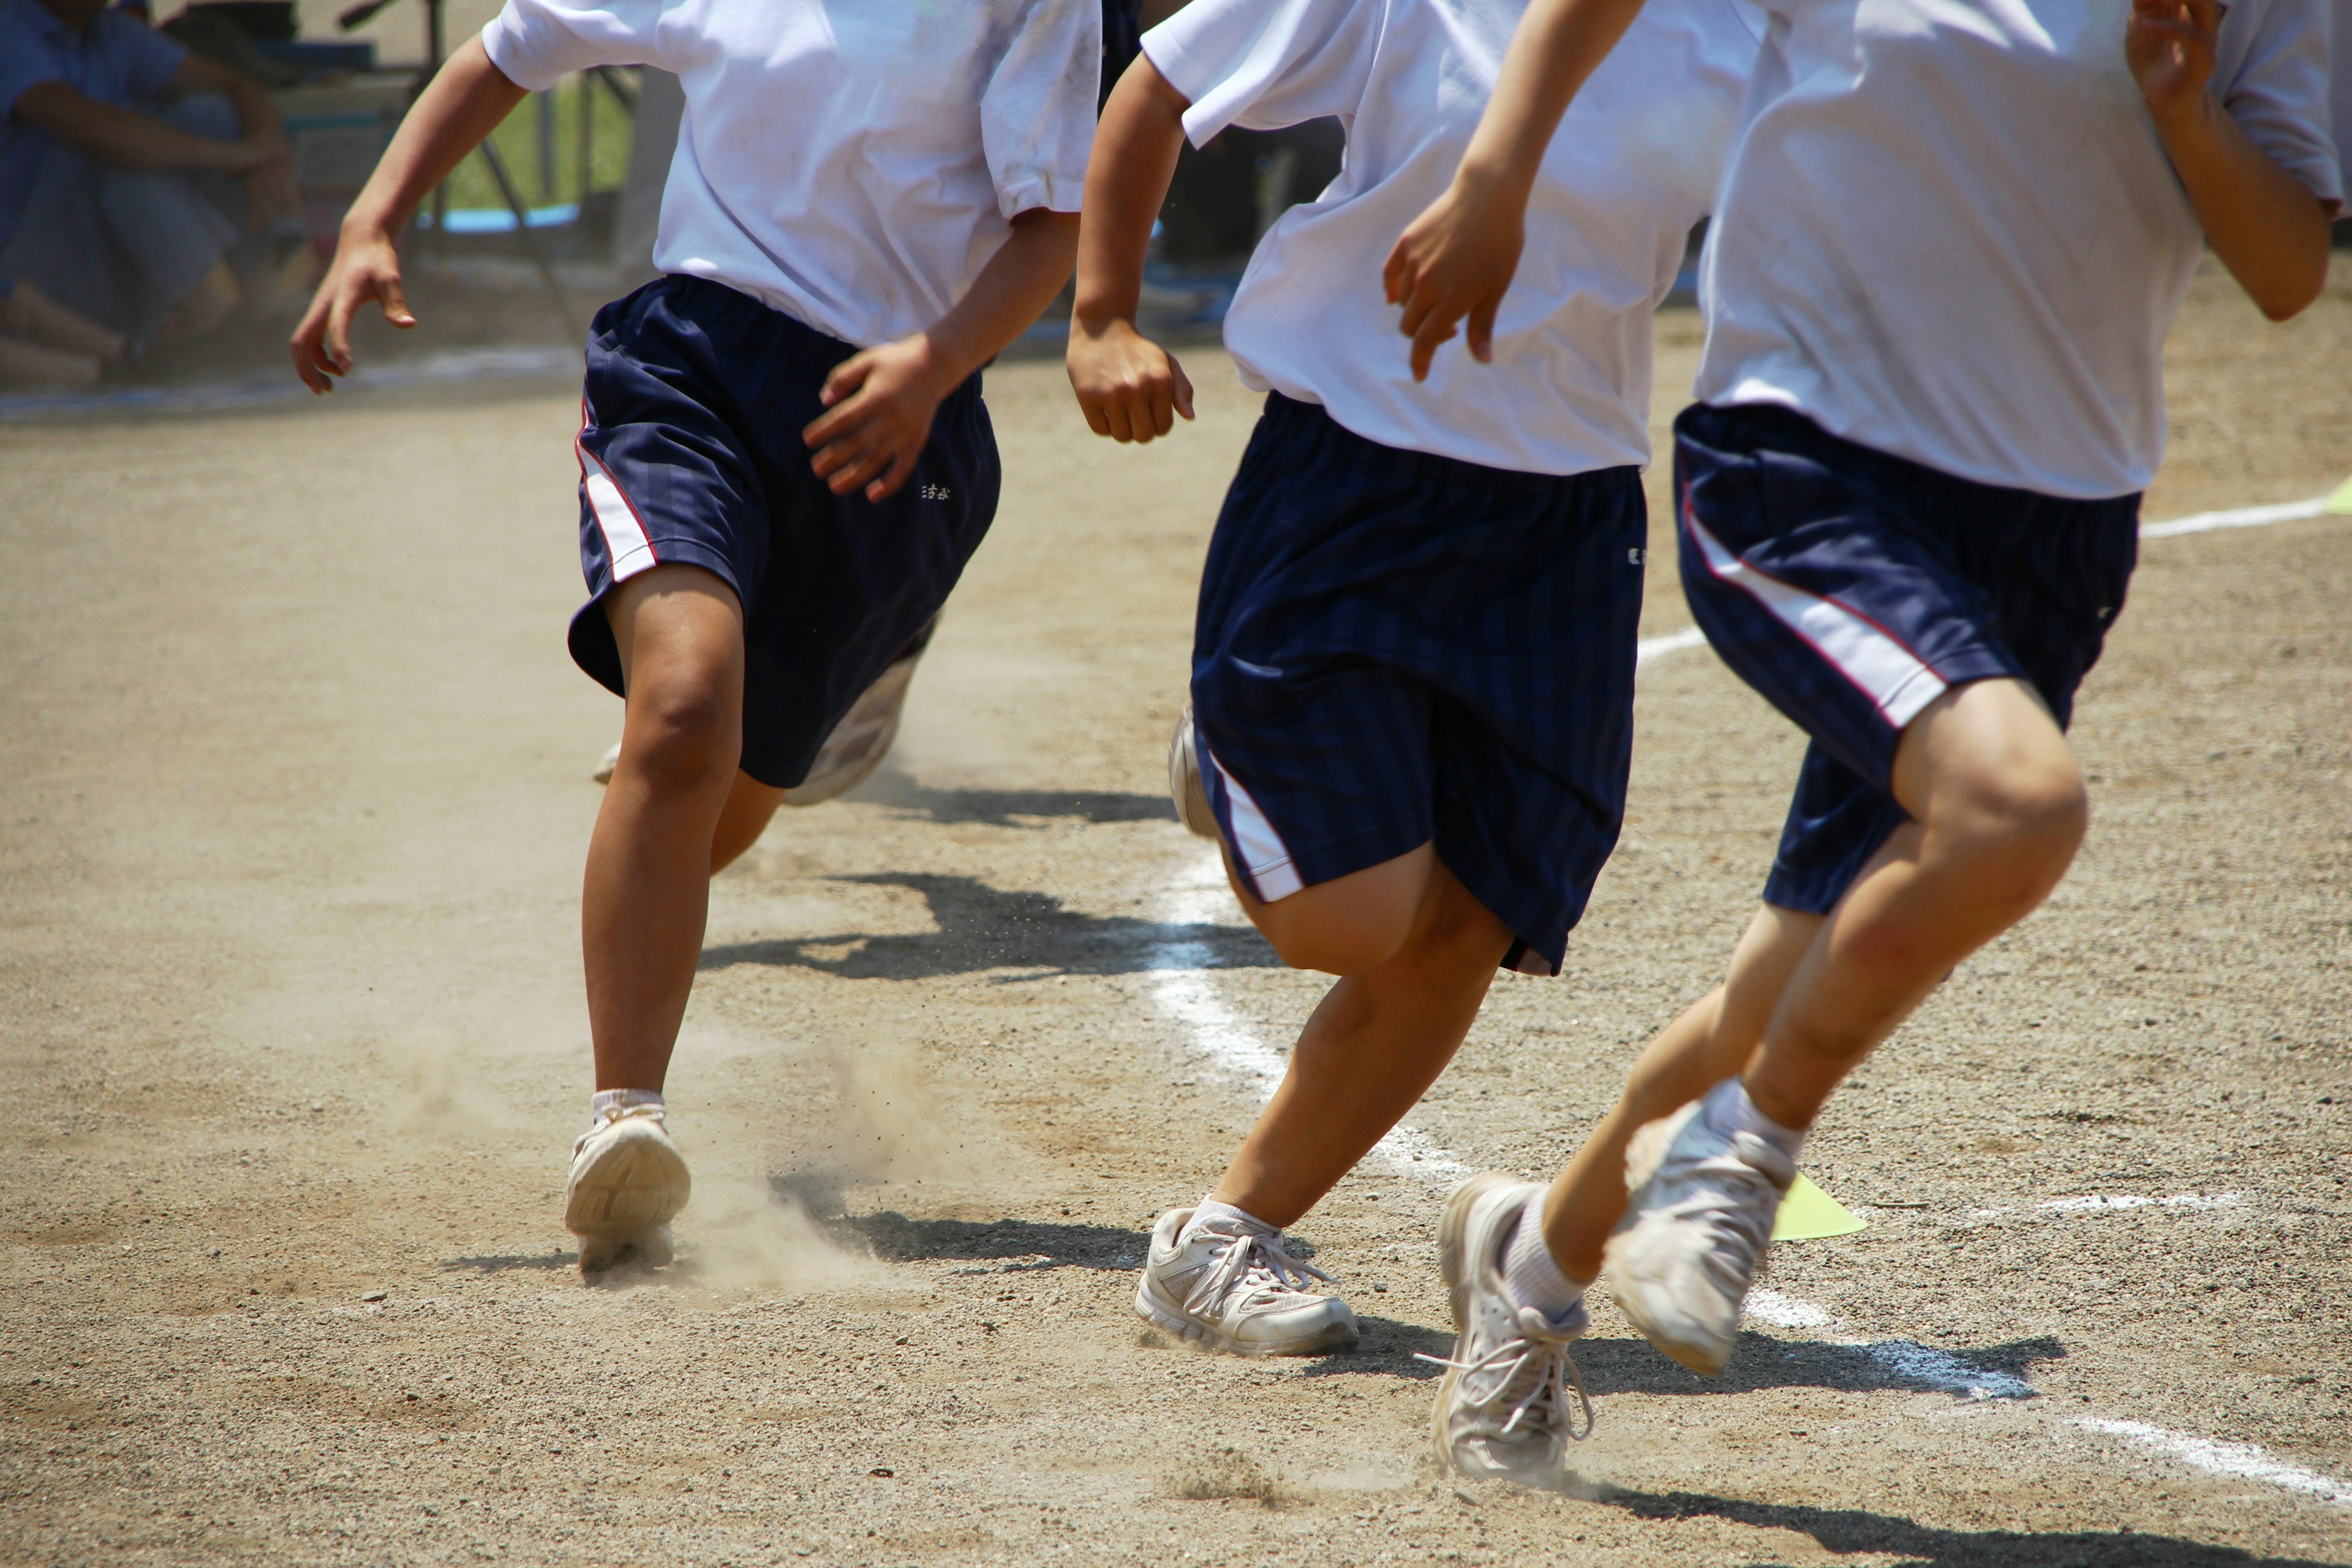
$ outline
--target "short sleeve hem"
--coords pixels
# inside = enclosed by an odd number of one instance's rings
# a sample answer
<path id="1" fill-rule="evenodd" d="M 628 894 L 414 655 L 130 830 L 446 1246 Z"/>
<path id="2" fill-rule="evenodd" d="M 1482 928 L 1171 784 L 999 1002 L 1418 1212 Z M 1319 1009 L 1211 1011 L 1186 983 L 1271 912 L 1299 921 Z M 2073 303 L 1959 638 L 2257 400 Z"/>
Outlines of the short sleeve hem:
<path id="1" fill-rule="evenodd" d="M 547 68 L 532 58 L 527 46 L 510 20 L 511 13 L 503 11 L 484 26 L 480 37 L 485 51 L 494 67 L 517 87 L 530 92 L 541 92 L 555 87 L 564 72 Z"/>
<path id="2" fill-rule="evenodd" d="M 998 203 L 1000 213 L 1008 222 L 1024 212 L 1042 209 L 1065 214 L 1075 214 L 1082 210 L 1083 179 L 1073 181 L 1052 171 L 1013 171 L 998 185 Z"/>

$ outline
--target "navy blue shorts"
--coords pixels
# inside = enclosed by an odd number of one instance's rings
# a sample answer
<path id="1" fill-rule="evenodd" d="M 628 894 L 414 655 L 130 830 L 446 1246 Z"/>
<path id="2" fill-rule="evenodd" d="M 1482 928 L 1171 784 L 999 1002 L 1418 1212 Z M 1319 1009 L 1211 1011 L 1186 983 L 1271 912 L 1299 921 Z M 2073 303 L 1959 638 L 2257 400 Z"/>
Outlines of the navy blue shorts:
<path id="1" fill-rule="evenodd" d="M 2122 607 L 2137 557 L 2138 495 L 2084 501 L 1972 482 L 1832 436 L 1800 414 L 1782 407 L 1693 405 L 1675 423 L 1681 576 L 1695 618 L 1725 662 L 1811 737 L 1764 901 L 1806 913 L 1827 913 L 1906 815 L 1890 794 L 1893 761 L 1903 727 L 1948 689 L 1973 680 L 2009 677 L 2031 683 L 2065 726 L 2078 685 L 2100 656 L 2105 635 Z"/>
<path id="2" fill-rule="evenodd" d="M 1238 868 L 1262 901 L 1364 869 L 1432 842 L 1439 858 L 1518 939 L 1498 961 L 1529 973 L 1553 974 L 1621 827 L 1629 760 L 1645 509 L 1637 472 L 1626 467 L 1565 478 L 1510 471 L 1385 447 L 1348 432 L 1317 405 L 1271 395 L 1222 510 L 1206 563 L 1196 628 L 1192 688 L 1207 792 Z"/>
<path id="3" fill-rule="evenodd" d="M 786 789 L 802 783 L 831 727 L 942 605 L 995 513 L 1002 474 L 977 374 L 940 403 L 922 458 L 902 489 L 880 503 L 833 495 L 814 473 L 801 430 L 823 412 L 819 393 L 828 372 L 857 351 L 719 283 L 669 275 L 599 310 L 588 337 L 580 456 L 582 562 L 592 600 L 572 620 L 569 647 L 582 668 L 615 693 L 625 691 L 620 659 L 602 601 L 614 584 L 656 564 L 690 563 L 720 576 L 742 603 L 746 647 L 742 770 L 763 784 Z"/>

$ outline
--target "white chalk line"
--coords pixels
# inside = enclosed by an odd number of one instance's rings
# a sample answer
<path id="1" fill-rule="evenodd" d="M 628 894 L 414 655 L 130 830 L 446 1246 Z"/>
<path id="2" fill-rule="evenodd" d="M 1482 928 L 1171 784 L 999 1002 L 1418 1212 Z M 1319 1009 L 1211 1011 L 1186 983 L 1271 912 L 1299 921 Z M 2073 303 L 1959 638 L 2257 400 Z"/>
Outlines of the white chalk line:
<path id="1" fill-rule="evenodd" d="M 1207 943 L 1180 937 L 1154 945 L 1146 952 L 1153 999 L 1188 1035 L 1194 1052 L 1263 1105 L 1281 1081 L 1286 1061 L 1220 994 Z M 2010 1372 L 1977 1365 L 1960 1355 L 1907 1340 L 1871 1340 L 1818 1305 L 1760 1287 L 1748 1296 L 1748 1317 L 1773 1327 L 1814 1331 L 1825 1343 L 1858 1351 L 1890 1378 L 1971 1400 L 2025 1400 L 2038 1394 L 2029 1380 Z M 2352 1508 L 2352 1486 L 2279 1458 L 2256 1446 L 2221 1442 L 2137 1422 L 2088 1416 L 2071 1419 L 2075 1428 L 2129 1439 L 2172 1459 L 2216 1476 L 2249 1480 Z M 1180 929 L 1223 922 L 1232 908 L 1219 854 L 1205 845 L 1182 868 L 1162 901 L 1162 921 Z M 1446 1186 L 1477 1170 L 1411 1125 L 1401 1124 L 1374 1149 L 1398 1173 Z M 2057 1215 L 2126 1212 L 2147 1207 L 2200 1210 L 2241 1206 L 2247 1194 L 2223 1192 L 2151 1197 L 2137 1194 L 2092 1194 L 2038 1203 L 2026 1213 Z M 2013 1211 L 1979 1211 L 1979 1216 Z"/>
<path id="2" fill-rule="evenodd" d="M 2323 497 L 2306 500 L 2277 503 L 2202 512 L 2163 522 L 2142 525 L 2140 538 L 2159 539 L 2210 531 L 2263 526 L 2280 522 L 2308 520 L 2326 514 L 2329 498 Z"/>
<path id="3" fill-rule="evenodd" d="M 2136 1194 L 2092 1194 L 2037 1203 L 2021 1211 L 2011 1205 L 1974 1209 L 1967 1216 L 1973 1220 L 1991 1219 L 2013 1214 L 2065 1215 L 2087 1214 L 2109 1214 L 2153 1207 L 2176 1210 L 2210 1210 L 2243 1207 L 2251 1201 L 2251 1194 L 2242 1192 L 2226 1192 L 2211 1194 L 2182 1194 L 2161 1196 Z"/>
<path id="4" fill-rule="evenodd" d="M 2222 1442 L 2174 1432 L 2145 1423 L 2100 1417 L 2077 1417 L 2071 1424 L 2081 1429 L 2127 1438 L 2155 1451 L 2215 1475 L 2245 1479 L 2310 1495 L 2338 1505 L 2352 1507 L 2352 1485 L 2280 1459 L 2254 1445 Z"/>

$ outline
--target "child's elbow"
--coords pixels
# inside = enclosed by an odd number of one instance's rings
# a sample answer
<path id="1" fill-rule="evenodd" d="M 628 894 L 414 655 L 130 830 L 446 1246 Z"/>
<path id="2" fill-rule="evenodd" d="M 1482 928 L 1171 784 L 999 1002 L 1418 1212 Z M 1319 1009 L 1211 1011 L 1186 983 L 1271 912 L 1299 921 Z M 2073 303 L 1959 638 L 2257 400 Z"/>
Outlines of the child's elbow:
<path id="1" fill-rule="evenodd" d="M 2255 295 L 2254 302 L 2267 321 L 2275 323 L 2286 322 L 2298 315 L 2317 300 L 2326 287 L 2327 269 L 2324 263 L 2305 276 L 2274 285 Z"/>

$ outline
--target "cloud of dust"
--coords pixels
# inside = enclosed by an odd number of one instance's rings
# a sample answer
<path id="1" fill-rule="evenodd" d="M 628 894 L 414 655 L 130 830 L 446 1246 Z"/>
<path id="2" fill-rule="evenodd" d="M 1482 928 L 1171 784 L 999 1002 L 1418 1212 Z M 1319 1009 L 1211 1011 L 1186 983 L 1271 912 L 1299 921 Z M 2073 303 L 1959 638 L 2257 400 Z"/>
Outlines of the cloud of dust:
<path id="1" fill-rule="evenodd" d="M 830 1082 L 829 1106 L 811 1105 L 809 1115 L 792 1130 L 777 1188 L 796 1195 L 824 1218 L 838 1212 L 839 1194 L 847 1187 L 898 1183 L 957 1182 L 972 1174 L 977 1165 L 958 1126 L 969 1122 L 968 1113 L 943 1114 L 923 1068 L 919 1047 L 908 1041 L 874 1040 L 851 1049 L 834 1043 L 816 1047 L 813 1064 Z"/>
<path id="2" fill-rule="evenodd" d="M 441 1134 L 477 1133 L 500 1121 L 502 1108 L 463 1060 L 463 1049 L 456 1037 L 443 1029 L 417 1029 L 396 1034 L 386 1040 L 383 1052 L 401 1078 L 404 1087 L 392 1112 L 392 1124 L 404 1131 Z"/>
<path id="3" fill-rule="evenodd" d="M 871 1258 L 846 1251 L 832 1243 L 798 1202 L 778 1199 L 766 1184 L 747 1178 L 698 1183 L 693 1200 L 695 1220 L 688 1237 L 690 1275 L 695 1284 L 720 1291 L 749 1290 L 792 1295 L 842 1289 L 879 1280 L 883 1271 Z"/>

